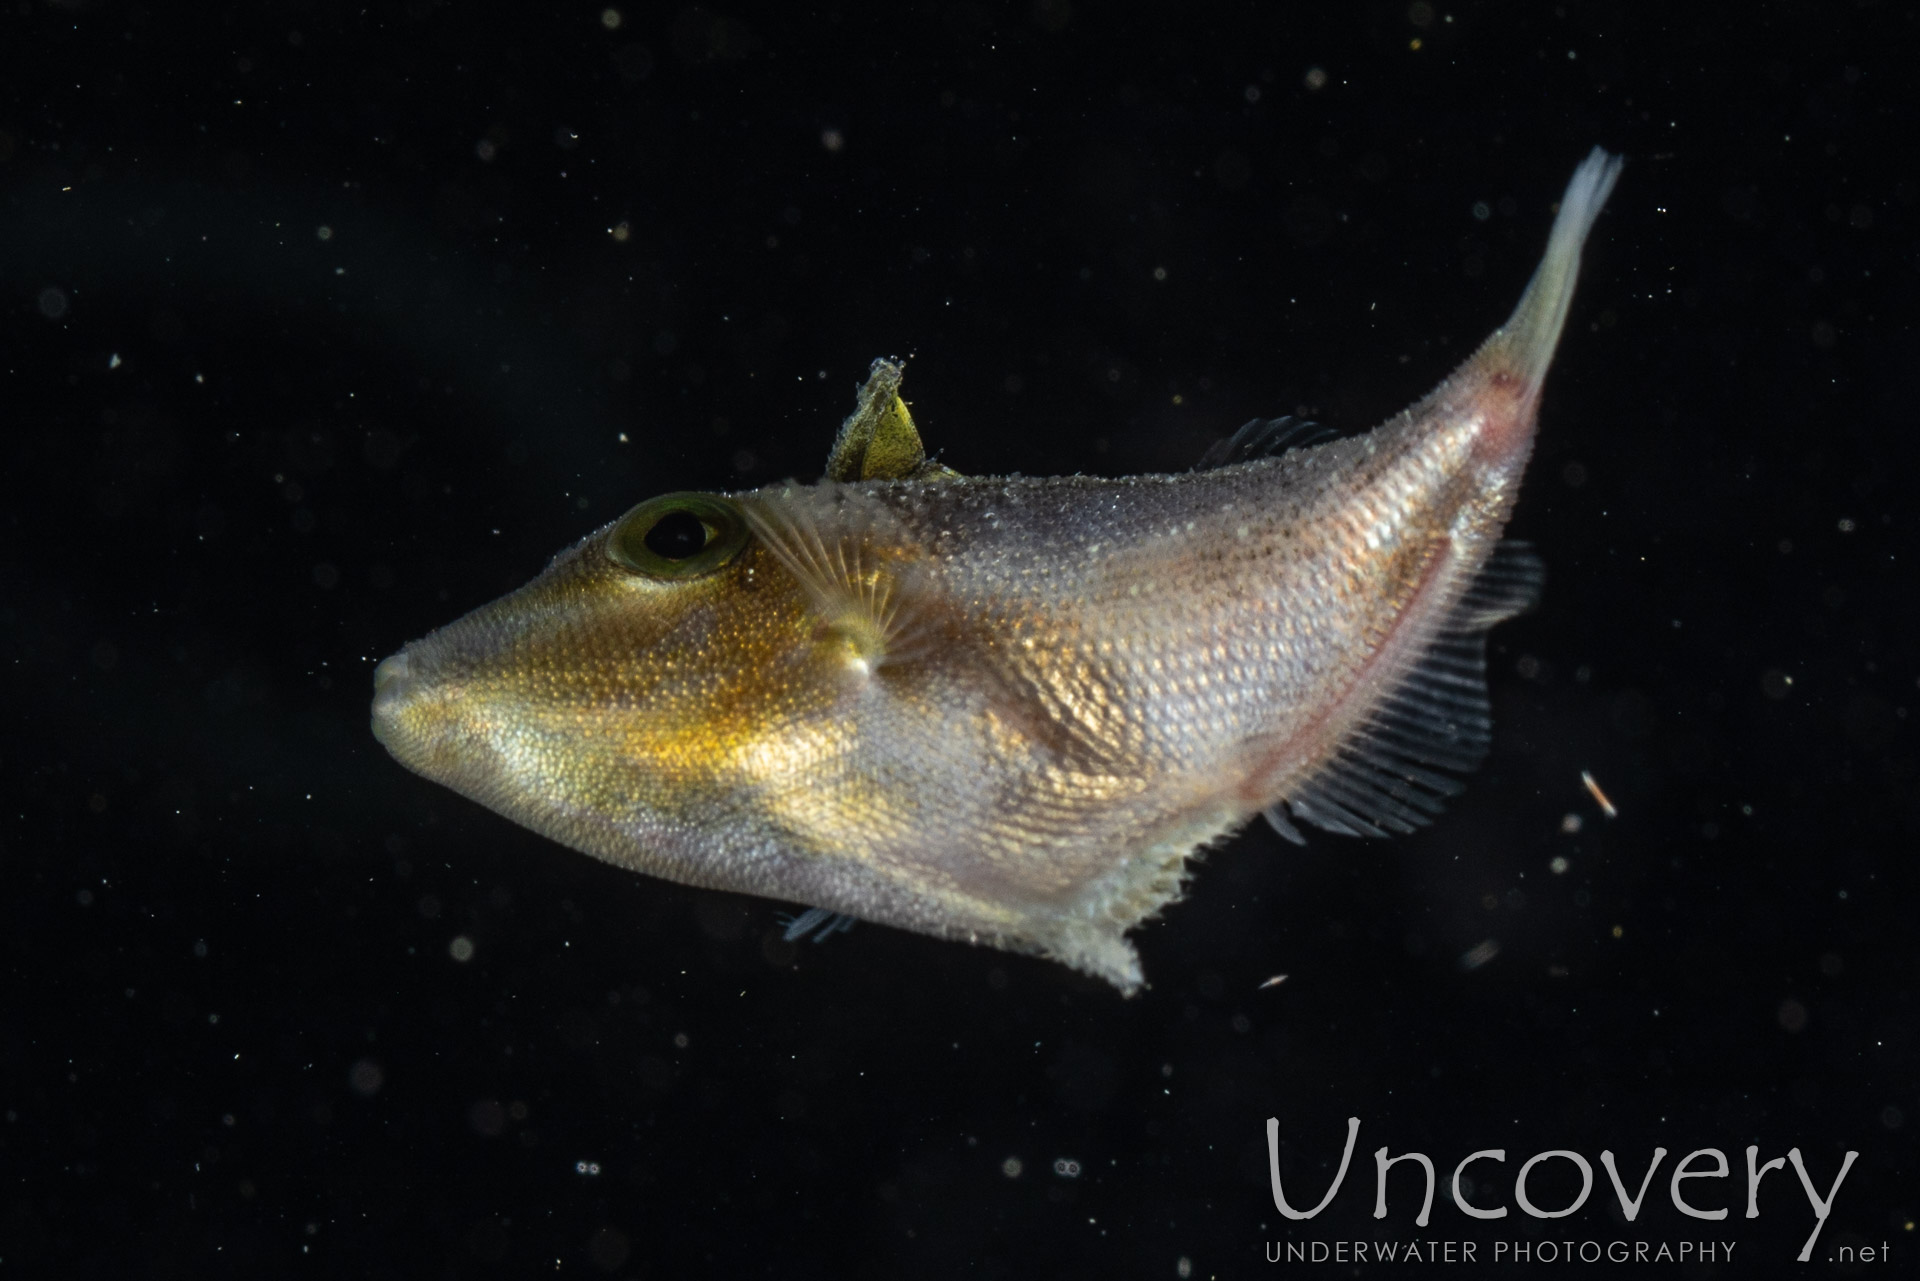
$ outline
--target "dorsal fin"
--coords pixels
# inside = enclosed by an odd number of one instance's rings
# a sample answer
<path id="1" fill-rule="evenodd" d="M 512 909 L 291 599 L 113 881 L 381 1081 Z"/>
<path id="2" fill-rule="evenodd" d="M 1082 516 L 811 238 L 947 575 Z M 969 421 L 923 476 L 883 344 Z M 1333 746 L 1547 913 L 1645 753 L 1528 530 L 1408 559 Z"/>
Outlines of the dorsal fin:
<path id="1" fill-rule="evenodd" d="M 1245 424 L 1232 435 L 1214 443 L 1195 464 L 1193 470 L 1205 471 L 1335 439 L 1342 434 L 1338 430 L 1310 421 L 1288 416 L 1268 420 L 1254 419 Z"/>
<path id="2" fill-rule="evenodd" d="M 1293 817 L 1342 835 L 1379 837 L 1424 827 L 1464 785 L 1455 775 L 1473 770 L 1487 754 L 1491 729 L 1485 667 L 1486 632 L 1495 624 L 1534 605 L 1545 573 L 1542 563 L 1526 544 L 1510 541 L 1498 544 L 1425 653 L 1320 770 L 1284 799 Z M 1279 833 L 1298 843 L 1302 839 L 1274 806 L 1266 814 Z"/>
<path id="3" fill-rule="evenodd" d="M 845 420 L 830 453 L 824 477 L 827 481 L 848 482 L 875 480 L 925 480 L 958 474 L 928 458 L 906 402 L 898 394 L 904 378 L 904 364 L 882 358 L 872 362 L 866 383 L 859 390 L 855 411 Z"/>
<path id="4" fill-rule="evenodd" d="M 884 509 L 871 497 L 832 483 L 818 486 L 792 486 L 749 496 L 740 505 L 754 534 L 806 592 L 822 630 L 834 641 L 849 673 L 864 679 L 885 666 L 909 661 L 923 652 L 924 628 L 898 559 L 878 554 L 876 547 L 898 547 L 897 537 L 875 535 L 888 521 Z"/>

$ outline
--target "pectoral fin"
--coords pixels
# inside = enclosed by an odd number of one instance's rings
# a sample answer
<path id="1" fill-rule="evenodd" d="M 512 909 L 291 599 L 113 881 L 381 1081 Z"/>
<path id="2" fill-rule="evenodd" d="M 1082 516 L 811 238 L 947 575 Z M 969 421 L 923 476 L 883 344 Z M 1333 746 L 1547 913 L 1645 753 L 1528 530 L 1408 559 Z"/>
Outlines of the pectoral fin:
<path id="1" fill-rule="evenodd" d="M 851 487 L 827 485 L 764 491 L 741 504 L 752 532 L 805 591 L 823 635 L 833 641 L 849 670 L 863 677 L 920 656 L 928 639 L 915 587 L 918 577 L 911 560 L 902 555 L 903 541 L 887 512 L 871 496 Z"/>

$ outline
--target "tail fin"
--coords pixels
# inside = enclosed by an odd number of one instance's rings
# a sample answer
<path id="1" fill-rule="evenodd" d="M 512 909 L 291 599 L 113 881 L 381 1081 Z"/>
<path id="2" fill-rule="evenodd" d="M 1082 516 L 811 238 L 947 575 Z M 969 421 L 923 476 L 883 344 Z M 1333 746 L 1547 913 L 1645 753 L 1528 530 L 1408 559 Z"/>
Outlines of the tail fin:
<path id="1" fill-rule="evenodd" d="M 1495 371 L 1512 376 L 1517 381 L 1523 402 L 1537 396 L 1566 321 L 1579 271 L 1582 247 L 1621 172 L 1623 159 L 1595 147 L 1571 178 L 1563 196 L 1543 258 L 1509 320 L 1489 338 L 1467 368 L 1483 375 Z"/>

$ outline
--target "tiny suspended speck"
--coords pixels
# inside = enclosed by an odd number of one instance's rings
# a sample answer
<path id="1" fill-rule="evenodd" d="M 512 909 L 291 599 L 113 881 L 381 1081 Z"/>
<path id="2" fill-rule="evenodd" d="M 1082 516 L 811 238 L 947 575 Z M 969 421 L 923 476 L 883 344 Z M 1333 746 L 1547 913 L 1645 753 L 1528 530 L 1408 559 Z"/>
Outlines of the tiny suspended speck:
<path id="1" fill-rule="evenodd" d="M 1617 817 L 1618 810 L 1602 790 L 1598 782 L 1590 772 L 1583 770 L 1580 777 L 1583 784 L 1609 819 Z"/>

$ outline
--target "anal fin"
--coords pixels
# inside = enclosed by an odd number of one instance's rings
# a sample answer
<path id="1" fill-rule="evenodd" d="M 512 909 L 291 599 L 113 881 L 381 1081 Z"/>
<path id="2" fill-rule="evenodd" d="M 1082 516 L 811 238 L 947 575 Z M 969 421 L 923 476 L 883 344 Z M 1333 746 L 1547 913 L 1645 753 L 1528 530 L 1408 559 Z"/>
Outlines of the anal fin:
<path id="1" fill-rule="evenodd" d="M 1306 845 L 1306 839 L 1289 817 L 1281 804 L 1276 803 L 1263 810 L 1263 816 L 1276 833 L 1291 843 L 1298 845 Z"/>
<path id="2" fill-rule="evenodd" d="M 1472 771 L 1485 756 L 1492 738 L 1486 679 L 1486 633 L 1494 624 L 1524 611 L 1537 601 L 1545 567 L 1527 544 L 1511 541 L 1499 544 L 1462 596 L 1428 648 L 1371 710 L 1366 720 L 1317 772 L 1284 799 L 1293 817 L 1336 834 L 1373 837 L 1409 833 L 1429 823 L 1465 785 L 1456 775 Z M 1274 823 L 1283 836 L 1298 841 L 1298 833 Z"/>

